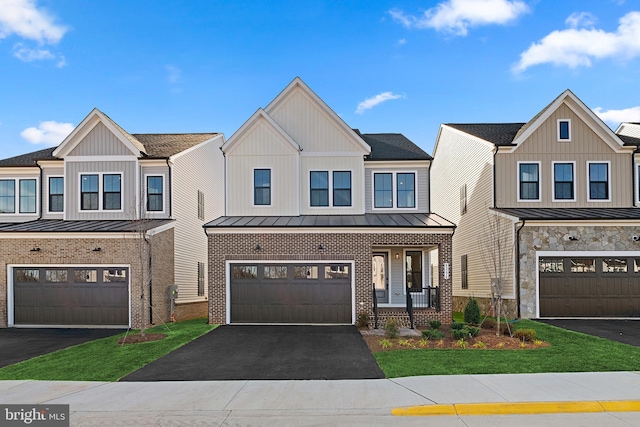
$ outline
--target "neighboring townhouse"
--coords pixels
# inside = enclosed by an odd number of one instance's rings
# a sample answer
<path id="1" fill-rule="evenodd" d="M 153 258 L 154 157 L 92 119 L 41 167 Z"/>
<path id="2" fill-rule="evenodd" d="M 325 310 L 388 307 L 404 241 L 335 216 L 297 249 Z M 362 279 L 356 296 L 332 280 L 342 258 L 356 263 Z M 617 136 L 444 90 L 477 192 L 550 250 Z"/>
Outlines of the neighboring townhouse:
<path id="1" fill-rule="evenodd" d="M 415 322 L 423 324 L 434 318 L 448 324 L 451 320 L 451 239 L 455 225 L 430 210 L 429 170 L 431 157 L 401 134 L 363 134 L 351 128 L 335 113 L 299 78 L 295 78 L 267 107 L 258 109 L 222 147 L 225 156 L 226 214 L 204 226 L 209 240 L 209 319 L 211 323 L 315 323 L 352 324 L 361 313 L 369 314 L 373 323 L 375 298 L 381 323 L 390 318 L 408 325 L 406 306 L 408 291 L 416 311 Z"/>
<path id="2" fill-rule="evenodd" d="M 98 109 L 94 109 L 59 146 L 30 153 L 0 161 L 0 327 L 39 326 L 140 327 L 144 318 L 146 325 L 171 321 L 170 285 L 178 285 L 173 318 L 177 320 L 207 315 L 207 265 L 206 238 L 201 225 L 224 213 L 223 160 L 220 148 L 224 142 L 223 134 L 129 134 Z"/>
<path id="3" fill-rule="evenodd" d="M 470 296 L 485 303 L 485 310 L 489 311 L 492 289 L 501 284 L 507 316 L 528 318 L 547 317 L 623 317 L 640 315 L 640 211 L 638 207 L 640 127 L 636 124 L 622 124 L 617 135 L 568 89 L 527 123 L 443 124 L 438 134 L 431 171 L 433 209 L 457 224 L 453 245 L 453 279 L 454 309 L 461 310 Z M 499 259 L 503 268 L 499 274 L 493 269 L 487 248 L 494 248 L 497 234 L 503 244 Z"/>

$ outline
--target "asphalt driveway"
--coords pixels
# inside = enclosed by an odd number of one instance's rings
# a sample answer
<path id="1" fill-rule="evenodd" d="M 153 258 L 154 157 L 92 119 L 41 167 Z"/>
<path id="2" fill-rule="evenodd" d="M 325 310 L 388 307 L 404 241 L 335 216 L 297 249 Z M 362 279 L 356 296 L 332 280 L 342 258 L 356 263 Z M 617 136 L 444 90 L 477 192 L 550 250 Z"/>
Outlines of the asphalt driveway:
<path id="1" fill-rule="evenodd" d="M 570 330 L 628 344 L 635 346 L 640 346 L 640 319 L 636 320 L 617 320 L 583 319 L 537 319 L 537 321 Z"/>
<path id="2" fill-rule="evenodd" d="M 55 328 L 51 329 L 47 328 L 40 329 L 22 328 L 4 328 L 0 330 L 0 368 L 41 355 L 86 342 L 118 334 L 125 331 L 118 329 L 75 329 Z"/>
<path id="3" fill-rule="evenodd" d="M 219 327 L 133 373 L 123 378 L 122 381 L 189 381 L 212 380 L 309 380 L 332 379 L 376 379 L 385 378 L 356 326 L 226 325 Z"/>

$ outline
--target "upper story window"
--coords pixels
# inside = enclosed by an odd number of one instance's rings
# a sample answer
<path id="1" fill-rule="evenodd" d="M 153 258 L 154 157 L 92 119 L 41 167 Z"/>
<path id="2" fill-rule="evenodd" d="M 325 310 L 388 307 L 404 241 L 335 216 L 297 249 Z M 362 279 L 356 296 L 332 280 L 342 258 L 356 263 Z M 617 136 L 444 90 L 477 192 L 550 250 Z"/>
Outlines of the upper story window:
<path id="1" fill-rule="evenodd" d="M 29 214 L 36 213 L 37 204 L 36 179 L 0 179 L 0 214 L 16 214 L 16 195 L 18 195 L 18 213 L 23 214 Z"/>
<path id="2" fill-rule="evenodd" d="M 394 208 L 416 208 L 416 174 L 413 172 L 375 172 L 373 175 L 373 206 L 376 209 Z"/>
<path id="3" fill-rule="evenodd" d="M 48 184 L 48 206 L 49 212 L 63 212 L 64 208 L 64 177 L 49 177 Z"/>
<path id="4" fill-rule="evenodd" d="M 147 189 L 146 194 L 147 198 L 146 203 L 146 210 L 149 212 L 161 212 L 164 210 L 163 203 L 164 200 L 163 193 L 164 188 L 163 183 L 163 176 L 147 176 Z"/>
<path id="5" fill-rule="evenodd" d="M 519 181 L 518 196 L 518 201 L 540 201 L 540 162 L 525 163 L 518 163 L 518 177 Z"/>
<path id="6" fill-rule="evenodd" d="M 352 194 L 351 171 L 334 171 L 330 174 L 329 171 L 310 171 L 310 206 L 315 207 L 326 207 L 330 206 L 347 207 L 352 205 Z M 331 194 L 328 188 L 332 188 Z"/>
<path id="7" fill-rule="evenodd" d="M 571 121 L 567 119 L 559 119 L 558 122 L 557 137 L 558 141 L 567 142 L 571 142 Z"/>
<path id="8" fill-rule="evenodd" d="M 329 173 L 326 171 L 310 171 L 310 197 L 311 199 L 310 206 L 329 206 Z"/>
<path id="9" fill-rule="evenodd" d="M 106 210 L 122 210 L 122 173 L 106 174 L 80 174 L 80 209 L 85 211 Z"/>
<path id="10" fill-rule="evenodd" d="M 609 173 L 609 163 L 587 162 L 588 170 L 588 180 L 589 184 L 588 193 L 588 201 L 608 201 L 610 198 L 609 184 L 610 180 Z"/>
<path id="11" fill-rule="evenodd" d="M 573 162 L 569 163 L 553 162 L 554 187 L 553 194 L 553 201 L 575 201 L 575 183 L 574 174 L 575 166 Z"/>
<path id="12" fill-rule="evenodd" d="M 271 169 L 254 169 L 254 205 L 258 205 L 267 206 L 271 205 Z"/>

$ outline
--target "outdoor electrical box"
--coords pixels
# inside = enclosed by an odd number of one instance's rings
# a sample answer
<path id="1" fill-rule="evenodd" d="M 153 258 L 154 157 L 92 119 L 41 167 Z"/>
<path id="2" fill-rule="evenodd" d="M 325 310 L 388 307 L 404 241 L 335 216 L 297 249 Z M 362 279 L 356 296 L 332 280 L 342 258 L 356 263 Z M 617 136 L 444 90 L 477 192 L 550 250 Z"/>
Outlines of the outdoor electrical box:
<path id="1" fill-rule="evenodd" d="M 169 285 L 169 288 L 168 286 L 170 300 L 175 300 L 178 296 L 178 286 L 176 285 Z"/>

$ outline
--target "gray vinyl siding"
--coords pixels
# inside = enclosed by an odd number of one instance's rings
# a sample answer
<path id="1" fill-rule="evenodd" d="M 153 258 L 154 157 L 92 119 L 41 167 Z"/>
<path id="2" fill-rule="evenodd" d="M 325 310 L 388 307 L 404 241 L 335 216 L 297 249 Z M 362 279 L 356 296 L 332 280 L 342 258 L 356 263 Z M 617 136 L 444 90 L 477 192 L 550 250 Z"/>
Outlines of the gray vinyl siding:
<path id="1" fill-rule="evenodd" d="M 398 213 L 413 212 L 430 212 L 429 187 L 429 172 L 427 167 L 419 168 L 401 168 L 403 167 L 378 169 L 370 168 L 365 168 L 365 205 L 367 213 L 385 213 L 394 212 Z M 405 172 L 409 173 L 412 172 L 417 173 L 416 182 L 417 209 L 373 209 L 373 172 L 390 172 L 401 173 Z"/>
<path id="2" fill-rule="evenodd" d="M 141 189 L 140 191 L 142 211 L 144 218 L 151 218 L 155 219 L 160 218 L 169 218 L 171 210 L 170 201 L 171 203 L 169 176 L 169 170 L 168 166 L 155 166 L 151 167 L 147 166 L 142 166 L 140 175 Z M 146 206 L 147 176 L 163 176 L 163 212 L 146 212 Z"/>
<path id="3" fill-rule="evenodd" d="M 482 234 L 487 228 L 489 217 L 489 209 L 493 203 L 493 148 L 491 144 L 481 142 L 470 136 L 443 126 L 439 138 L 431 167 L 431 196 L 433 211 L 453 222 L 458 226 L 453 237 L 453 258 L 452 275 L 454 296 L 467 296 L 484 297 L 488 296 L 491 288 L 489 275 L 484 265 L 481 254 Z M 468 289 L 462 289 L 461 270 L 460 260 L 462 255 L 467 255 Z M 505 285 L 504 298 L 515 298 L 513 274 L 510 274 Z M 460 202 L 460 188 L 466 184 L 467 194 L 467 212 L 461 215 Z M 507 264 L 513 266 L 513 250 L 508 255 Z M 509 247 L 513 246 L 510 240 Z"/>
<path id="4" fill-rule="evenodd" d="M 172 217 L 176 220 L 174 229 L 175 273 L 175 284 L 179 286 L 179 300 L 204 299 L 203 295 L 198 297 L 198 262 L 204 263 L 205 267 L 204 277 L 205 281 L 205 289 L 207 289 L 207 239 L 202 225 L 224 214 L 224 190 L 223 179 L 224 161 L 220 147 L 224 141 L 221 136 L 209 142 L 198 146 L 194 149 L 186 153 L 175 157 L 172 168 L 172 178 L 173 198 Z M 198 219 L 198 191 L 202 191 L 204 195 L 204 220 Z"/>
<path id="5" fill-rule="evenodd" d="M 421 249 L 396 247 L 377 247 L 371 251 L 374 253 L 387 253 L 389 260 L 389 300 L 386 304 L 393 305 L 400 305 L 404 306 L 406 304 L 405 281 L 405 272 L 403 263 L 405 250 L 421 250 Z M 436 285 L 430 282 L 431 269 L 429 256 L 430 252 L 426 250 L 423 253 L 423 286 Z M 436 256 L 435 262 L 437 263 L 437 251 L 433 251 L 434 256 Z M 399 259 L 395 259 L 395 253 L 399 253 Z"/>
<path id="6" fill-rule="evenodd" d="M 87 135 L 69 154 L 69 156 L 103 156 L 126 155 L 134 155 L 103 123 L 98 123 Z"/>
<path id="7" fill-rule="evenodd" d="M 67 220 L 128 220 L 136 218 L 137 182 L 139 178 L 137 173 L 138 161 L 131 161 L 80 162 L 65 162 L 65 212 Z M 113 211 L 85 212 L 80 210 L 80 174 L 100 174 L 103 173 L 122 173 L 121 189 L 122 193 L 122 211 Z M 102 198 L 102 193 L 98 196 Z"/>
<path id="8" fill-rule="evenodd" d="M 64 177 L 64 167 L 51 167 L 47 168 L 43 168 L 42 177 L 43 175 L 41 189 L 42 187 L 42 219 L 63 219 L 63 212 L 55 212 L 49 213 L 49 177 L 55 176 L 56 177 Z M 64 194 L 65 200 L 68 194 Z"/>

